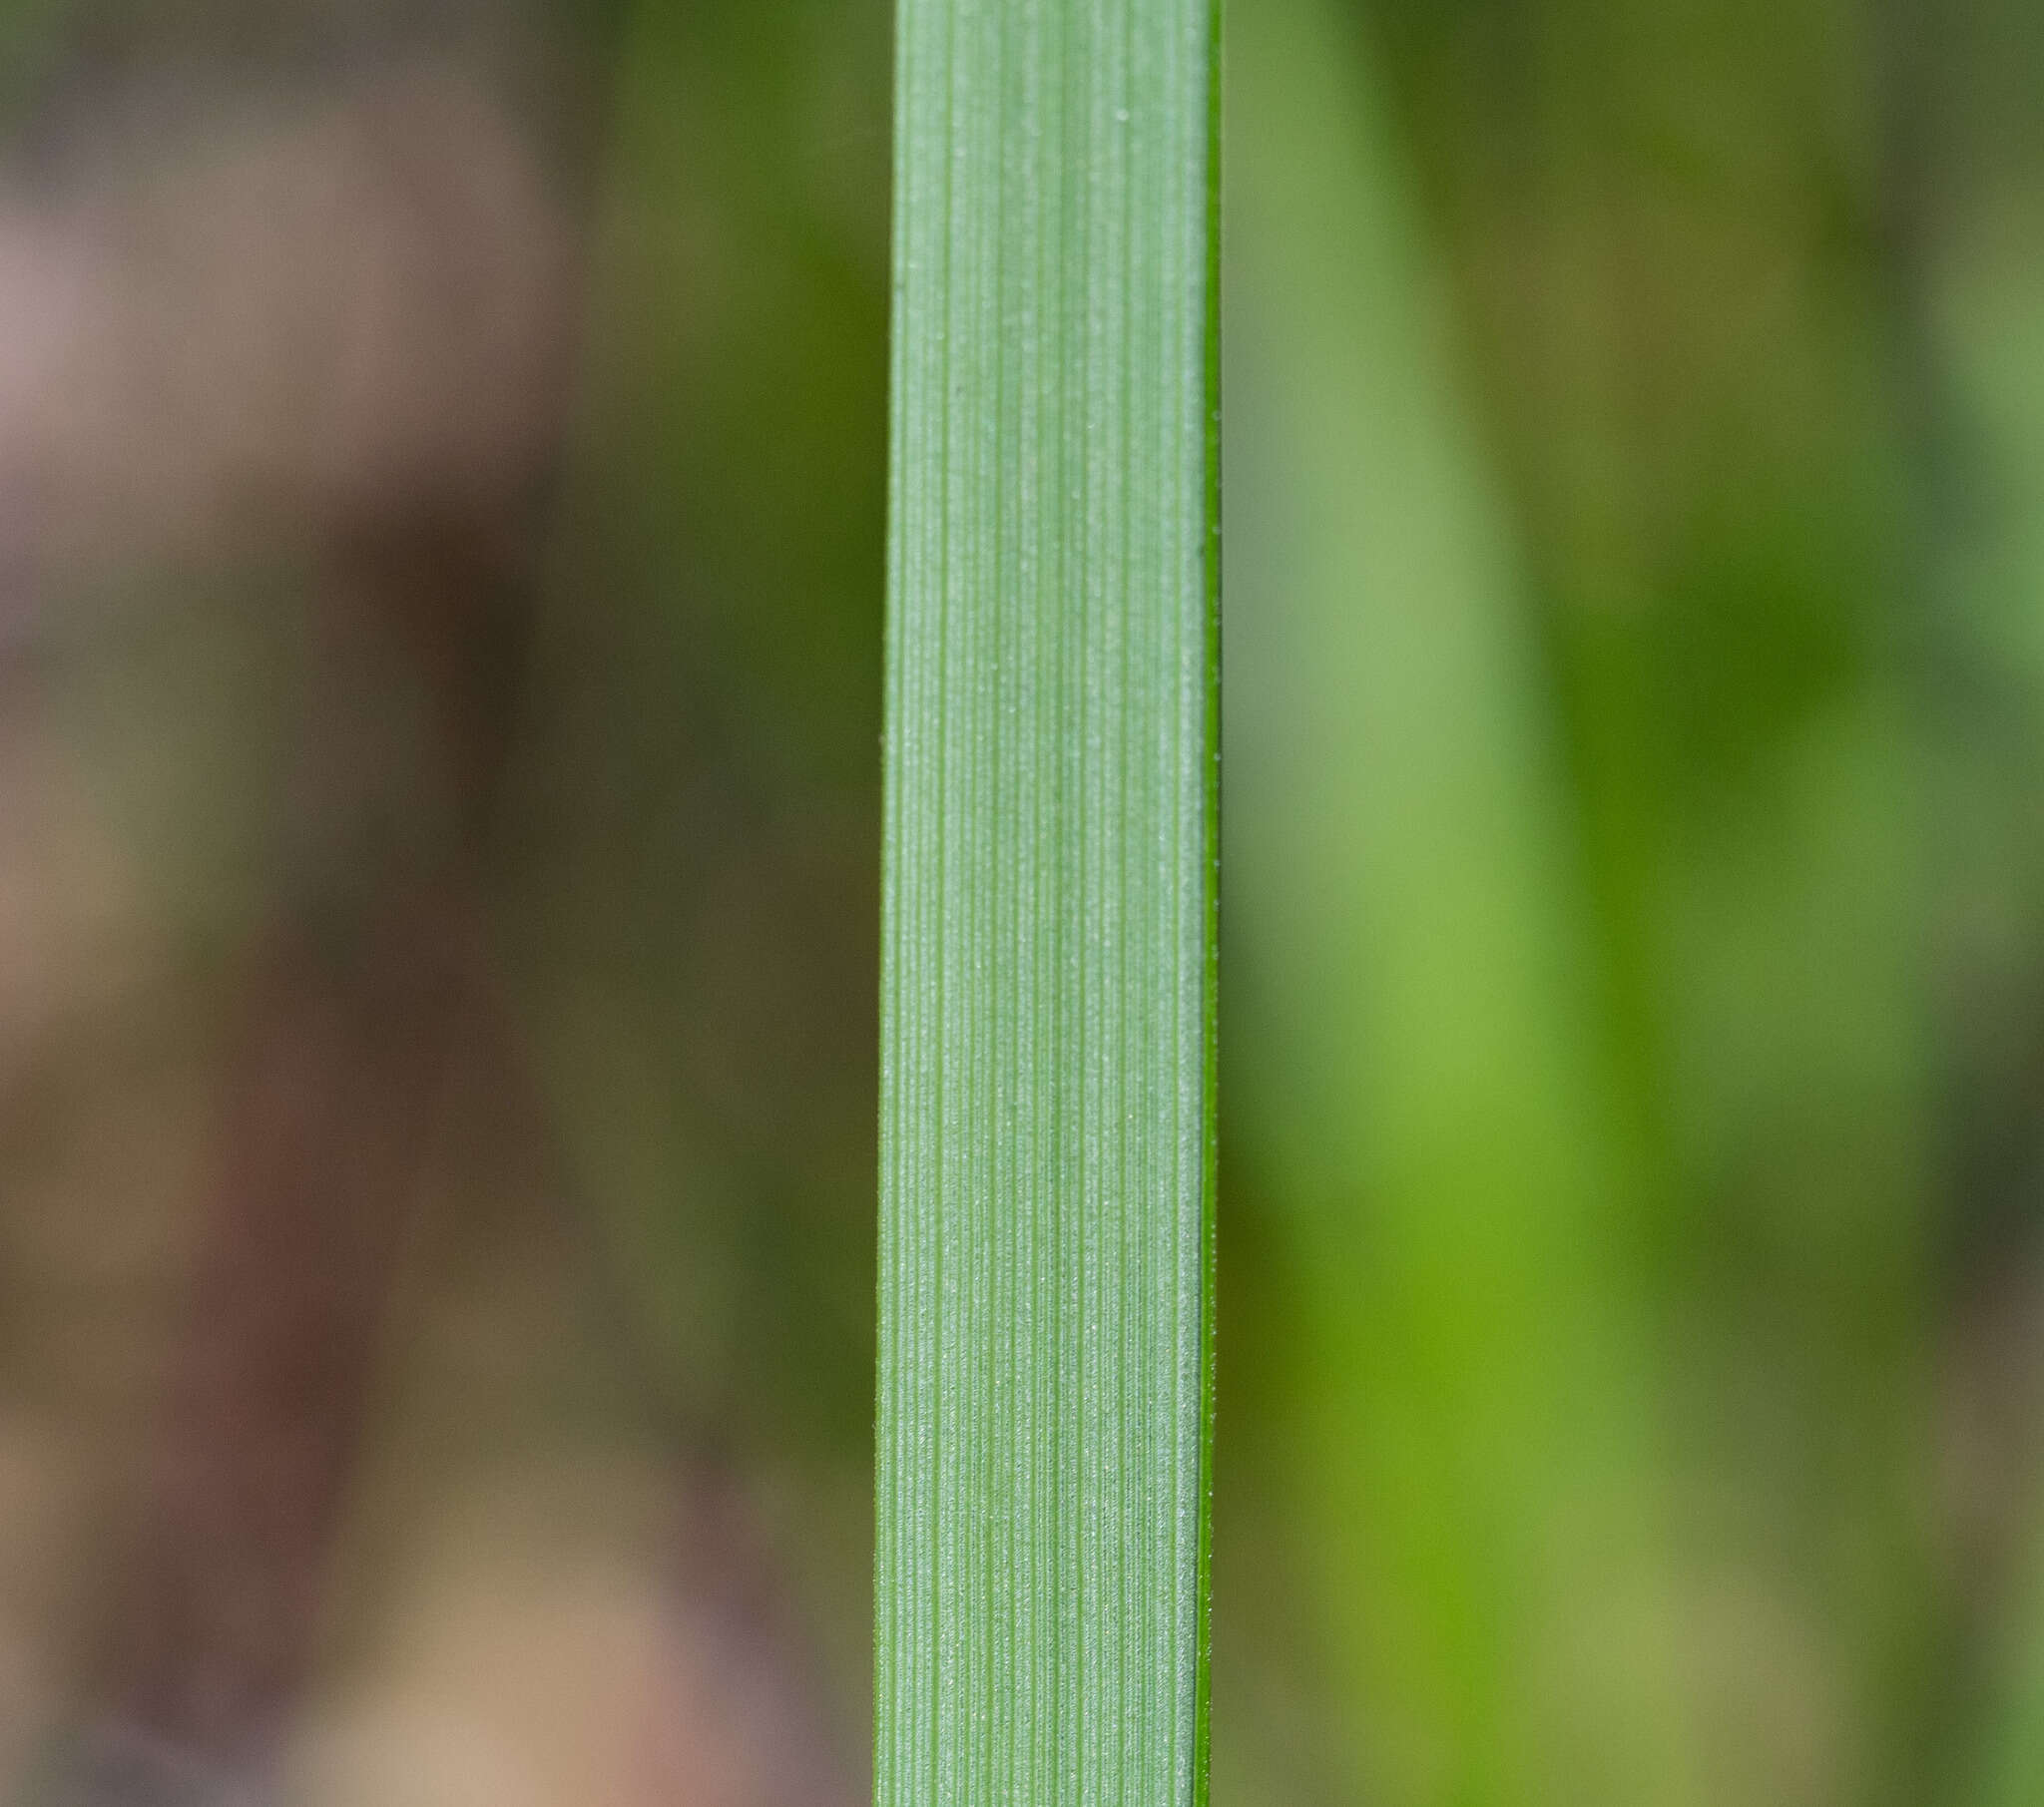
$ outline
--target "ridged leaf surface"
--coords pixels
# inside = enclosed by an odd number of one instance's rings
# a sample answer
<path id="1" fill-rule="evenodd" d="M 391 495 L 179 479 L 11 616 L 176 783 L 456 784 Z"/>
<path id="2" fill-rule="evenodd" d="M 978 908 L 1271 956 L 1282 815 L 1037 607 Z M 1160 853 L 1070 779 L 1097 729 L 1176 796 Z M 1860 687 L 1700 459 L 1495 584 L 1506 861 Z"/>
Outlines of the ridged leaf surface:
<path id="1" fill-rule="evenodd" d="M 1176 1807 L 1203 1799 L 1213 1072 L 1216 686 L 1214 148 L 1216 24 L 1211 0 L 900 0 L 883 1001 L 875 1799 L 883 1807 Z"/>

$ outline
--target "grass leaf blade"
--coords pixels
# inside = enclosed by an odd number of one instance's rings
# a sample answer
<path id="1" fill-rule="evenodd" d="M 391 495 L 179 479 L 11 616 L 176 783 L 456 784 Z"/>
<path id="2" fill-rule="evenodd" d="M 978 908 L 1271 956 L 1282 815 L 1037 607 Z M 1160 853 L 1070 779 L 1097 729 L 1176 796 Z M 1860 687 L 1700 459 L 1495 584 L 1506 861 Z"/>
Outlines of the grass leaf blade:
<path id="1" fill-rule="evenodd" d="M 981 1802 L 1172 1804 L 1204 1800 L 1212 1213 L 1216 691 L 1214 122 L 1217 32 L 1212 0 L 901 0 L 898 30 L 896 257 L 883 973 L 875 1799 L 886 1807 L 962 1807 Z"/>

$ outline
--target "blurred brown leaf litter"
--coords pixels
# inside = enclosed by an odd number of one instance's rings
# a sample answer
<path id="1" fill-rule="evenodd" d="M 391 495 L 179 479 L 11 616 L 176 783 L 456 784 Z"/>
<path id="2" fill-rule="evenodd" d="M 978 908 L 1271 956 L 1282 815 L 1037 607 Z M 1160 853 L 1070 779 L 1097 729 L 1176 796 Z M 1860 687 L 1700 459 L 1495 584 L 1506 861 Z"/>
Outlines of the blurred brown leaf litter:
<path id="1" fill-rule="evenodd" d="M 819 1803 L 853 1799 L 856 1747 L 829 1695 L 760 1466 L 647 1372 L 643 1308 L 614 1299 L 618 1261 L 561 1131 L 531 1003 L 507 965 L 502 899 L 522 856 L 504 805 L 531 716 L 533 650 L 584 393 L 586 292 L 605 138 L 607 26 L 499 11 L 347 16 L 307 5 L 252 22 L 235 8 L 48 13 L 46 57 L 0 173 L 0 1797 L 28 1802 Z"/>

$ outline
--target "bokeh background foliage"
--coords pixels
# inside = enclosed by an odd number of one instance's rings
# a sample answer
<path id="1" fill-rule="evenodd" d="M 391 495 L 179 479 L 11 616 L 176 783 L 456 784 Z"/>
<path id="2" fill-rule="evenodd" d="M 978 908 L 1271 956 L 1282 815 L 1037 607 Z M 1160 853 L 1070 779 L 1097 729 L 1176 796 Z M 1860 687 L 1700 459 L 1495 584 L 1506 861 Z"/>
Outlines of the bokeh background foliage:
<path id="1" fill-rule="evenodd" d="M 1630 6 L 1558 4 L 1239 8 L 1231 61 L 1228 973 L 1223 1423 L 1270 1460 L 1221 1464 L 1220 1637 L 1277 1647 L 1291 1633 L 1226 1553 L 1254 1535 L 1323 1597 L 1324 1662 L 1218 1725 L 1245 1789 L 1288 1760 L 1333 1798 L 1481 1800 L 2013 1800 L 2035 1783 L 2034 1680 L 2025 1680 L 2035 1368 L 2035 705 L 2017 646 L 2035 624 L 2044 573 L 2018 550 L 2037 500 L 2020 389 L 2039 342 L 2015 291 L 2034 281 L 2034 133 L 2009 98 L 2039 70 L 2038 28 L 2019 8 Z"/>

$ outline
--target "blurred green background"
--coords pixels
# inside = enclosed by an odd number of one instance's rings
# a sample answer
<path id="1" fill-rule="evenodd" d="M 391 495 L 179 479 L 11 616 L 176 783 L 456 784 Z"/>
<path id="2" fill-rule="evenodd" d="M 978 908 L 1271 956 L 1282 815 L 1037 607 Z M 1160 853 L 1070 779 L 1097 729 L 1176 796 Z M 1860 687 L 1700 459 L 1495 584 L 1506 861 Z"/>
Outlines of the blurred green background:
<path id="1" fill-rule="evenodd" d="M 1234 9 L 1230 58 L 1226 1155 L 1216 1747 L 1221 1797 L 1481 1801 L 2008 1801 L 2042 1789 L 2036 1586 L 2038 853 L 2039 407 L 2038 15 L 2023 6 L 1401 3 L 1345 11 L 1301 3 Z"/>
<path id="2" fill-rule="evenodd" d="M 1213 1793 L 1222 1804 L 1938 1803 L 1993 1807 L 2044 1799 L 2044 14 L 2017 0 L 1240 0 L 1227 17 L 1224 1001 Z M 533 653 L 482 882 L 576 1230 L 512 1314 L 519 1448 L 583 1451 L 608 1439 L 729 1470 L 754 1506 L 856 1777 L 867 1701 L 880 634 L 884 522 L 890 22 L 885 0 L 620 0 L 610 8 L 17 4 L 3 50 L 24 171 L 76 139 L 65 96 L 219 68 L 244 88 L 416 43 L 486 70 L 561 174 L 585 304 L 531 576 Z M 129 987 L 123 1059 L 44 1014 L 35 1137 L 12 1109 L 0 1166 L 46 1166 L 50 1085 L 90 1127 L 220 1014 L 266 866 L 223 803 L 282 680 L 215 585 L 178 657 L 90 640 L 43 702 L 135 879 L 156 978 Z M 5 1369 L 10 1414 L 118 1450 L 133 1409 L 18 1351 Z M 7 1215 L 19 1325 L 76 1325 L 81 1285 L 23 1202 Z M 409 1474 L 437 1433 L 402 1430 L 424 1335 L 393 1366 L 377 1437 Z"/>

